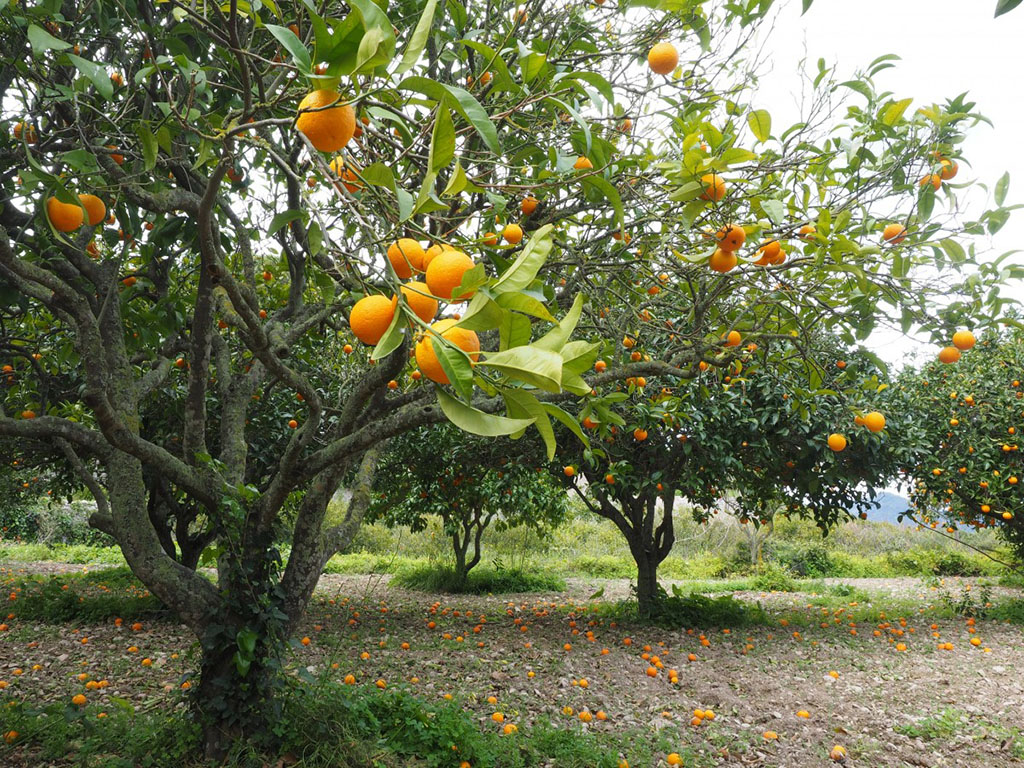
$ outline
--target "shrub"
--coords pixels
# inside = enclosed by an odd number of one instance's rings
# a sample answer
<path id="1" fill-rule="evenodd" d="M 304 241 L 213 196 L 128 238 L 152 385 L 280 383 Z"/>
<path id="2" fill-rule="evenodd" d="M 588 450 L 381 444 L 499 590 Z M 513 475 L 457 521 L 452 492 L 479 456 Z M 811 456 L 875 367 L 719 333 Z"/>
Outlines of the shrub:
<path id="1" fill-rule="evenodd" d="M 798 577 L 816 578 L 833 575 L 834 569 L 829 551 L 821 542 L 803 543 L 773 542 L 772 550 L 772 559 Z"/>
<path id="2" fill-rule="evenodd" d="M 982 570 L 978 564 L 970 561 L 967 557 L 959 553 L 950 551 L 938 555 L 931 565 L 931 571 L 937 576 L 976 576 L 981 574 Z"/>
<path id="3" fill-rule="evenodd" d="M 721 578 L 729 573 L 729 563 L 718 554 L 710 552 L 703 552 L 686 559 L 673 557 L 667 558 L 660 567 L 659 573 L 667 578 L 691 580 L 696 579 L 704 580 Z"/>
<path id="4" fill-rule="evenodd" d="M 542 572 L 529 572 L 514 568 L 491 567 L 479 567 L 471 570 L 464 584 L 459 583 L 453 569 L 442 566 L 425 565 L 401 570 L 393 578 L 391 583 L 397 586 L 421 591 L 475 594 L 504 594 L 509 593 L 563 591 L 566 587 L 564 580 L 551 574 Z"/>
<path id="5" fill-rule="evenodd" d="M 753 580 L 752 585 L 757 590 L 769 592 L 771 591 L 788 592 L 795 591 L 797 586 L 791 574 L 784 568 L 773 564 L 769 564 L 763 568 L 761 572 Z"/>
<path id="6" fill-rule="evenodd" d="M 567 565 L 569 570 L 574 573 L 595 578 L 636 578 L 636 565 L 630 558 L 609 555 L 595 556 L 582 555 L 571 560 Z"/>

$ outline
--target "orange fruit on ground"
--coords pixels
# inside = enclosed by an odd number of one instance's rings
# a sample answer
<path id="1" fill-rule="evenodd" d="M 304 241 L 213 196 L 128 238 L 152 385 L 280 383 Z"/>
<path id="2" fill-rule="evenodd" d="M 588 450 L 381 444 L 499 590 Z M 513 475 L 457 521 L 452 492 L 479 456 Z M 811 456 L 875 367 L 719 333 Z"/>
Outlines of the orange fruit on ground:
<path id="1" fill-rule="evenodd" d="M 837 433 L 833 433 L 828 436 L 827 442 L 830 449 L 837 453 L 843 451 L 847 446 L 847 439 L 842 435 Z"/>
<path id="2" fill-rule="evenodd" d="M 709 258 L 709 267 L 714 271 L 720 273 L 727 273 L 736 267 L 738 263 L 738 259 L 733 252 L 717 248 Z"/>
<path id="3" fill-rule="evenodd" d="M 90 194 L 79 194 L 79 199 L 86 212 L 88 222 L 90 226 L 95 226 L 101 223 L 106 217 L 106 207 L 103 201 L 97 196 Z"/>
<path id="4" fill-rule="evenodd" d="M 897 244 L 903 241 L 907 235 L 907 231 L 905 227 L 896 223 L 890 223 L 883 229 L 883 240 L 892 244 Z"/>
<path id="5" fill-rule="evenodd" d="M 830 757 L 833 761 L 840 762 L 845 761 L 847 754 L 846 750 L 843 746 L 835 745 L 830 751 Z"/>
<path id="6" fill-rule="evenodd" d="M 448 385 L 450 381 L 441 365 L 434 349 L 434 336 L 439 336 L 468 354 L 473 361 L 477 360 L 479 356 L 480 346 L 479 338 L 475 332 L 460 328 L 454 327 L 457 321 L 451 318 L 447 318 L 432 324 L 430 333 L 426 334 L 416 345 L 415 350 L 416 363 L 420 371 L 434 382 Z"/>
<path id="7" fill-rule="evenodd" d="M 61 232 L 70 232 L 79 228 L 84 220 L 84 209 L 79 205 L 63 203 L 55 197 L 50 197 L 47 201 L 46 208 L 50 221 L 55 229 Z"/>
<path id="8" fill-rule="evenodd" d="M 86 705 L 87 701 L 86 697 L 82 694 L 77 694 L 71 698 L 72 703 L 77 706 L 81 706 Z"/>
<path id="9" fill-rule="evenodd" d="M 411 309 L 424 322 L 429 323 L 438 312 L 439 302 L 430 295 L 430 290 L 426 284 L 422 282 L 415 281 L 401 286 L 400 291 Z"/>
<path id="10" fill-rule="evenodd" d="M 958 174 L 958 164 L 954 161 L 943 159 L 941 162 L 940 178 L 945 181 L 953 179 Z"/>
<path id="11" fill-rule="evenodd" d="M 296 122 L 296 129 L 303 133 L 314 147 L 321 152 L 336 152 L 345 146 L 351 139 L 354 133 L 356 116 L 354 110 L 349 104 L 338 104 L 342 97 L 336 90 L 318 89 L 307 94 L 298 105 L 299 112 Z"/>
<path id="12" fill-rule="evenodd" d="M 525 197 L 521 202 L 521 211 L 523 214 L 528 216 L 534 212 L 538 206 L 539 202 L 533 195 Z"/>
<path id="13" fill-rule="evenodd" d="M 721 250 L 732 252 L 736 251 L 744 244 L 746 235 L 743 228 L 734 224 L 728 224 L 719 229 L 715 236 Z"/>
<path id="14" fill-rule="evenodd" d="M 366 345 L 376 345 L 384 335 L 391 323 L 394 315 L 396 298 L 390 298 L 377 294 L 363 297 L 353 307 L 350 313 L 349 322 L 350 327 L 356 337 Z"/>
<path id="15" fill-rule="evenodd" d="M 509 243 L 513 245 L 520 243 L 523 237 L 523 230 L 518 224 L 507 224 L 502 232 L 502 237 Z"/>
<path id="16" fill-rule="evenodd" d="M 879 412 L 875 411 L 867 413 L 863 418 L 864 424 L 871 432 L 876 433 L 884 429 L 886 422 L 885 417 Z"/>
<path id="17" fill-rule="evenodd" d="M 655 74 L 666 75 L 672 72 L 678 64 L 679 57 L 678 52 L 674 46 L 668 42 L 660 42 L 653 46 L 648 53 L 648 63 L 650 68 Z"/>
<path id="18" fill-rule="evenodd" d="M 958 362 L 961 356 L 961 352 L 956 346 L 948 346 L 939 351 L 938 359 L 945 364 L 950 364 Z"/>
<path id="19" fill-rule="evenodd" d="M 430 261 L 426 271 L 426 282 L 432 294 L 447 301 L 464 301 L 472 296 L 473 290 L 456 297 L 452 297 L 452 292 L 460 285 L 465 274 L 475 266 L 471 258 L 461 251 L 449 250 L 443 252 Z"/>
<path id="20" fill-rule="evenodd" d="M 575 163 L 573 167 L 577 170 L 589 170 L 594 168 L 592 161 L 588 158 L 584 156 L 579 156 Z"/>
<path id="21" fill-rule="evenodd" d="M 387 253 L 387 258 L 398 277 L 403 280 L 411 277 L 414 271 L 423 271 L 423 264 L 425 252 L 419 242 L 410 238 L 402 238 L 389 246 Z"/>
<path id="22" fill-rule="evenodd" d="M 701 194 L 702 199 L 718 202 L 726 195 L 726 183 L 718 173 L 710 173 L 702 176 L 700 181 L 705 191 Z"/>
<path id="23" fill-rule="evenodd" d="M 955 332 L 952 340 L 953 342 L 953 346 L 962 351 L 966 351 L 969 350 L 975 346 L 976 340 L 974 336 L 970 331 L 963 330 Z"/>
<path id="24" fill-rule="evenodd" d="M 941 188 L 942 179 L 939 174 L 928 174 L 921 178 L 918 186 L 923 187 L 929 184 L 937 191 Z"/>
<path id="25" fill-rule="evenodd" d="M 679 766 L 683 765 L 683 761 L 681 756 L 677 753 L 669 753 L 666 758 L 666 763 L 670 766 Z"/>
<path id="26" fill-rule="evenodd" d="M 725 338 L 725 347 L 734 347 L 738 346 L 741 342 L 741 334 L 737 331 L 734 330 L 729 332 Z"/>

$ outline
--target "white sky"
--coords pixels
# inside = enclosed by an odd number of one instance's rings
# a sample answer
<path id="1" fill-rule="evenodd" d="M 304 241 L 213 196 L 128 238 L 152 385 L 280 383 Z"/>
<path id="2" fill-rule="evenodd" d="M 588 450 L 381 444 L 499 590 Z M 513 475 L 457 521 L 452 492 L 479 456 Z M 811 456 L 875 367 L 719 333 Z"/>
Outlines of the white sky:
<path id="1" fill-rule="evenodd" d="M 1023 146 L 1024 107 L 1020 84 L 1024 71 L 1024 6 L 997 19 L 993 18 L 995 0 L 818 0 L 802 18 L 798 0 L 790 0 L 782 11 L 768 43 L 772 71 L 763 78 L 753 106 L 767 108 L 773 113 L 773 126 L 791 125 L 798 118 L 795 95 L 800 82 L 796 75 L 800 59 L 806 56 L 813 71 L 819 56 L 837 67 L 838 80 L 844 80 L 882 54 L 895 53 L 903 59 L 874 78 L 878 91 L 892 91 L 895 98 L 914 97 L 912 109 L 967 92 L 979 111 L 994 123 L 993 129 L 982 123 L 969 132 L 957 181 L 978 179 L 992 189 L 1004 171 L 1009 171 L 1011 180 L 1006 205 L 1024 202 L 1024 150 Z M 1024 249 L 1024 209 L 1011 215 L 1009 222 L 991 241 L 978 242 L 979 251 L 992 250 L 991 257 L 1016 248 Z M 869 339 L 869 345 L 885 360 L 894 363 L 916 348 L 913 342 L 880 333 Z M 986 202 L 983 192 L 971 197 L 970 213 L 979 214 Z M 1024 287 L 1016 286 L 1020 299 L 1024 300 Z M 1010 259 L 1024 263 L 1024 253 Z M 853 101 L 863 103 L 863 98 L 854 94 Z M 935 354 L 929 344 L 926 354 Z"/>

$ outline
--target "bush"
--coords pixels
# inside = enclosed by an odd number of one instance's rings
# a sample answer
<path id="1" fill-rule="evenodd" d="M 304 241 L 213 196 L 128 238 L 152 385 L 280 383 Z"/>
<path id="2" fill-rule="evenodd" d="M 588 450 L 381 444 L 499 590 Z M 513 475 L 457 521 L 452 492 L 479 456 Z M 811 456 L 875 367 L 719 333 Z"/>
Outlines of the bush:
<path id="1" fill-rule="evenodd" d="M 686 580 L 702 580 L 722 578 L 729 573 L 729 563 L 718 554 L 710 552 L 701 552 L 687 559 L 670 557 L 665 560 L 659 569 L 659 573 L 667 578 Z"/>
<path id="2" fill-rule="evenodd" d="M 767 592 L 791 592 L 796 590 L 796 584 L 791 574 L 784 568 L 770 563 L 754 578 L 752 584 L 754 589 Z"/>
<path id="3" fill-rule="evenodd" d="M 575 574 L 597 578 L 635 578 L 637 569 L 636 565 L 631 559 L 627 558 L 609 555 L 597 556 L 584 556 L 576 557 L 567 563 L 568 570 Z"/>
<path id="4" fill-rule="evenodd" d="M 613 604 L 600 604 L 595 608 L 596 612 L 609 619 L 621 623 L 650 624 L 669 629 L 714 628 L 732 628 L 767 622 L 767 616 L 759 606 L 748 604 L 729 595 L 712 598 L 702 594 L 687 592 L 673 584 L 671 595 L 660 589 L 650 616 L 640 617 L 636 601 L 624 601 Z"/>
<path id="5" fill-rule="evenodd" d="M 441 592 L 479 594 L 563 591 L 566 587 L 564 580 L 551 574 L 540 572 L 528 572 L 513 568 L 490 567 L 478 567 L 470 571 L 464 584 L 459 584 L 452 568 L 427 565 L 402 570 L 394 576 L 391 583 L 396 586 L 428 592 Z"/>
<path id="6" fill-rule="evenodd" d="M 818 542 L 808 544 L 804 543 L 773 542 L 771 559 L 784 567 L 796 576 L 807 578 L 817 578 L 834 575 L 834 568 L 829 551 L 822 543 Z"/>
<path id="7" fill-rule="evenodd" d="M 940 576 L 981 576 L 982 570 L 979 565 L 968 560 L 968 558 L 956 552 L 946 552 L 937 556 L 930 567 L 933 574 Z"/>

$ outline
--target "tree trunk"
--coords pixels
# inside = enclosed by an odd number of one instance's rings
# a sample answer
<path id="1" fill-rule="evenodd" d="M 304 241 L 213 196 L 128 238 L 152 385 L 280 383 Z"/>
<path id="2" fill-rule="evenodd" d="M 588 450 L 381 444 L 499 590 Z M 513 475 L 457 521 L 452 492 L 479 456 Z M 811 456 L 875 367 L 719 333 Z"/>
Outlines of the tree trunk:
<path id="1" fill-rule="evenodd" d="M 454 583 L 453 585 L 457 591 L 462 591 L 466 584 L 470 567 L 471 566 L 467 566 L 467 555 L 469 540 L 468 532 L 467 535 L 460 538 L 458 534 L 453 534 L 452 537 L 455 556 Z"/>
<path id="2" fill-rule="evenodd" d="M 637 566 L 637 597 L 639 616 L 644 617 L 651 616 L 658 598 L 659 590 L 657 575 L 657 567 L 658 563 L 656 559 L 644 556 L 638 557 L 634 555 Z"/>

